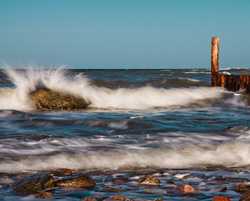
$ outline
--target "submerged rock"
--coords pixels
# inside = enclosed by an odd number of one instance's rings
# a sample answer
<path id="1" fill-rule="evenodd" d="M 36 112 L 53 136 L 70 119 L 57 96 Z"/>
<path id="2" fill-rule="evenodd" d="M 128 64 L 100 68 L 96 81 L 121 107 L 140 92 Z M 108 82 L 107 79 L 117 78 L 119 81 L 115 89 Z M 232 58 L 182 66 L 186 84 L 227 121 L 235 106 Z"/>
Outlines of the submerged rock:
<path id="1" fill-rule="evenodd" d="M 56 181 L 56 186 L 63 187 L 76 187 L 87 188 L 91 188 L 95 187 L 95 182 L 92 178 L 85 176 L 79 176 L 81 177 L 77 177 L 70 179 L 65 179 Z"/>
<path id="2" fill-rule="evenodd" d="M 74 95 L 65 94 L 54 91 L 47 89 L 39 89 L 30 93 L 30 96 L 33 102 L 37 109 L 57 110 L 67 110 L 78 109 L 82 109 L 86 108 L 89 104 L 88 102 L 81 98 L 73 96 Z"/>
<path id="3" fill-rule="evenodd" d="M 36 174 L 33 174 L 17 181 L 13 183 L 10 187 L 10 190 L 15 191 L 16 191 L 25 195 L 29 195 L 39 193 L 48 188 L 54 187 L 55 183 L 55 181 L 53 177 L 50 174 L 46 173 L 40 173 Z"/>

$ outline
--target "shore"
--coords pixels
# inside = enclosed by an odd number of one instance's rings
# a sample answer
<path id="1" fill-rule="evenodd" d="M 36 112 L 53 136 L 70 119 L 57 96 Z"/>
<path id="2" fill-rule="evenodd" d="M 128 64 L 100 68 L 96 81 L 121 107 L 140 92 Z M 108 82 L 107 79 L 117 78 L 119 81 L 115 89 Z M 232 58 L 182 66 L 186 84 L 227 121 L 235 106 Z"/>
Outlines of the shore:
<path id="1" fill-rule="evenodd" d="M 0 195 L 10 199 L 21 200 L 25 197 L 35 199 L 40 199 L 85 200 L 98 200 L 150 200 L 154 201 L 167 200 L 239 200 L 243 193 L 247 192 L 250 188 L 249 184 L 249 180 L 246 176 L 247 172 L 238 172 L 231 169 L 229 174 L 224 172 L 229 171 L 217 168 L 201 168 L 179 169 L 164 169 L 156 171 L 143 169 L 139 170 L 119 171 L 98 171 L 72 170 L 63 168 L 53 171 L 38 173 L 31 173 L 13 174 L 1 173 L 0 186 Z M 54 180 L 52 185 L 36 191 L 31 187 L 34 183 L 34 177 L 41 177 L 39 181 L 37 179 L 35 182 L 44 183 L 44 175 L 50 175 L 49 178 Z M 30 187 L 19 186 L 24 184 Z M 34 187 L 37 189 L 37 183 Z M 27 189 L 33 189 L 27 192 Z M 33 180 L 29 180 L 31 177 Z"/>

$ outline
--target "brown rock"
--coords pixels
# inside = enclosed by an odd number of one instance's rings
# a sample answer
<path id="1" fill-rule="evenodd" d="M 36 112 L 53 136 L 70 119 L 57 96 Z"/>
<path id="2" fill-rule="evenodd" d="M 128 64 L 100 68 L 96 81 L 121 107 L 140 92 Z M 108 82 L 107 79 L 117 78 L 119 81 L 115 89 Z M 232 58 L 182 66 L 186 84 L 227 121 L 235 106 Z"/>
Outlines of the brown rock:
<path id="1" fill-rule="evenodd" d="M 66 110 L 81 109 L 86 108 L 89 104 L 88 102 L 83 99 L 69 94 L 65 94 L 54 91 L 47 89 L 39 89 L 30 93 L 30 96 L 33 102 L 37 109 L 56 110 Z"/>
<path id="2" fill-rule="evenodd" d="M 104 201 L 106 201 L 119 200 L 124 201 L 127 199 L 123 196 L 113 196 L 108 198 Z"/>
<path id="3" fill-rule="evenodd" d="M 220 191 L 220 192 L 224 192 L 228 190 L 227 187 L 223 187 Z"/>
<path id="4" fill-rule="evenodd" d="M 153 201 L 163 201 L 163 199 L 159 198 L 158 198 Z"/>
<path id="5" fill-rule="evenodd" d="M 195 190 L 191 185 L 185 184 L 183 185 L 179 185 L 179 186 L 175 188 L 175 191 L 183 193 L 188 192 L 194 192 Z"/>
<path id="6" fill-rule="evenodd" d="M 50 174 L 54 175 L 52 176 L 67 176 L 72 175 L 72 170 L 70 169 L 64 168 L 60 168 Z"/>
<path id="7" fill-rule="evenodd" d="M 28 195 L 39 193 L 48 188 L 54 187 L 55 183 L 55 181 L 53 177 L 49 174 L 45 173 L 39 173 L 37 174 L 33 174 L 17 181 L 13 183 L 10 187 L 10 190 L 19 192 L 23 194 Z"/>
<path id="8" fill-rule="evenodd" d="M 231 199 L 225 196 L 215 196 L 213 199 L 213 201 L 231 201 Z"/>
<path id="9" fill-rule="evenodd" d="M 236 186 L 236 192 L 244 193 L 245 192 L 249 190 L 250 190 L 250 186 L 248 185 L 240 184 Z"/>
<path id="10" fill-rule="evenodd" d="M 142 178 L 139 182 L 141 184 L 145 184 L 156 185 L 160 185 L 161 184 L 159 180 L 158 179 L 154 177 L 149 175 L 150 176 L 146 176 Z"/>
<path id="11" fill-rule="evenodd" d="M 56 186 L 63 187 L 74 187 L 89 188 L 93 188 L 95 186 L 95 182 L 92 178 L 85 176 L 82 176 L 78 177 L 70 179 L 65 179 L 56 181 Z"/>
<path id="12" fill-rule="evenodd" d="M 240 201 L 250 201 L 250 190 L 248 191 L 243 194 L 242 195 L 239 200 Z"/>
<path id="13" fill-rule="evenodd" d="M 95 198 L 91 197 L 86 197 L 81 201 L 97 201 Z"/>
<path id="14" fill-rule="evenodd" d="M 48 192 L 42 192 L 40 193 L 35 195 L 35 198 L 40 199 L 49 199 L 54 197 L 52 193 Z"/>

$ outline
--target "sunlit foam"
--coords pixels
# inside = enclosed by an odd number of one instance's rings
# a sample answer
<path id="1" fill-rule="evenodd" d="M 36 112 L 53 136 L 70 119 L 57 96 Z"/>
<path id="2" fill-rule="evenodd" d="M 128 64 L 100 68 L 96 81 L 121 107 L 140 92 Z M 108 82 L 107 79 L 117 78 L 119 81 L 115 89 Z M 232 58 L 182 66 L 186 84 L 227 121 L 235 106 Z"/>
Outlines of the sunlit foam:
<path id="1" fill-rule="evenodd" d="M 0 109 L 33 110 L 34 106 L 30 100 L 29 93 L 39 88 L 45 88 L 75 95 L 83 98 L 90 103 L 89 107 L 95 108 L 108 109 L 112 108 L 117 109 L 142 110 L 159 107 L 184 106 L 197 101 L 209 99 L 220 98 L 222 95 L 223 90 L 220 88 L 202 87 L 192 88 L 171 88 L 173 89 L 156 88 L 149 86 L 134 89 L 126 88 L 112 89 L 101 87 L 97 87 L 92 85 L 90 80 L 81 74 L 73 76 L 69 75 L 66 71 L 62 69 L 64 66 L 54 69 L 41 69 L 35 66 L 28 66 L 30 67 L 23 71 L 19 71 L 8 68 L 5 71 L 9 78 L 15 86 L 15 88 L 4 88 L 0 90 L 1 95 L 0 100 Z"/>

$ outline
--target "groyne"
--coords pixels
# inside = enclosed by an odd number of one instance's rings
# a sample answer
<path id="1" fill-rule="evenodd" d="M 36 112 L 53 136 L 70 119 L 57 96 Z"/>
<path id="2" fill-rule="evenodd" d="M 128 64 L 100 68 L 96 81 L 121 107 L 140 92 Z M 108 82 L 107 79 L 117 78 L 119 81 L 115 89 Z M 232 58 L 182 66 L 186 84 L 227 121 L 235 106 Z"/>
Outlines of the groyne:
<path id="1" fill-rule="evenodd" d="M 233 91 L 246 90 L 246 93 L 250 93 L 250 88 L 249 84 L 250 80 L 250 75 L 238 75 L 220 74 L 219 71 L 219 44 L 220 38 L 218 37 L 212 37 L 211 50 L 211 74 L 212 86 L 219 86 L 225 88 L 230 91 Z"/>

